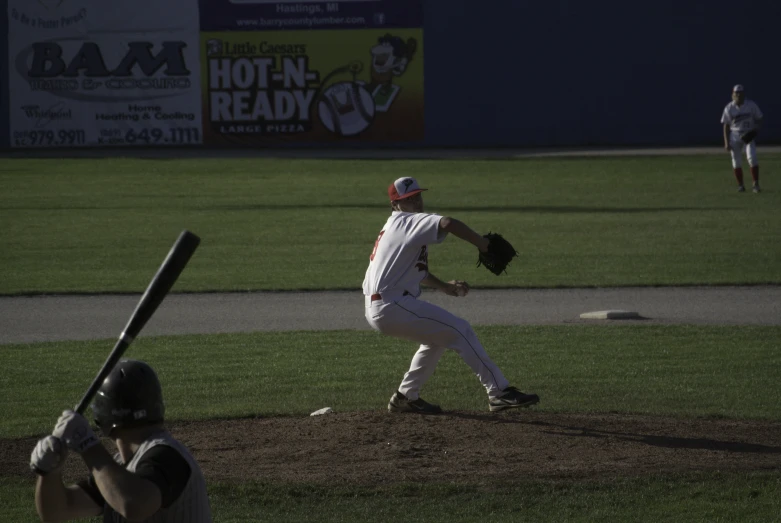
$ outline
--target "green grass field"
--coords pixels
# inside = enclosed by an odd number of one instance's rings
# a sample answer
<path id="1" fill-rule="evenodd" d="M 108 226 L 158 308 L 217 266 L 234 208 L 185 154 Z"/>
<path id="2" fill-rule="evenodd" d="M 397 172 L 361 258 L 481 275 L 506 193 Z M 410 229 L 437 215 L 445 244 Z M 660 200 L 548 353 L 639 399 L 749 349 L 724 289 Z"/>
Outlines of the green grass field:
<path id="1" fill-rule="evenodd" d="M 323 487 L 250 482 L 241 485 L 214 483 L 208 487 L 215 520 L 224 523 L 270 522 L 296 523 L 312 521 L 332 523 L 345 522 L 383 523 L 408 521 L 459 522 L 481 522 L 488 518 L 499 521 L 528 522 L 612 523 L 618 521 L 653 523 L 703 522 L 714 523 L 766 523 L 779 521 L 781 478 L 777 473 L 666 476 L 630 480 L 622 479 L 565 484 L 545 483 L 529 483 L 523 490 L 499 486 L 489 489 L 456 485 L 429 485 L 407 484 L 384 489 L 369 489 L 345 486 Z M 31 507 L 30 482 L 0 479 L 0 507 L 11 522 L 38 522 Z M 82 520 L 99 523 L 100 519 Z"/>
<path id="2" fill-rule="evenodd" d="M 514 270 L 499 279 L 476 267 L 476 250 L 453 238 L 431 250 L 430 261 L 434 273 L 457 274 L 479 287 L 535 287 L 781 283 L 781 191 L 776 191 L 771 173 L 762 194 L 737 194 L 727 156 L 625 158 L 420 161 L 377 161 L 254 159 L 143 160 L 139 159 L 35 160 L 5 159 L 0 168 L 0 240 L 1 294 L 56 292 L 138 292 L 145 287 L 165 252 L 183 228 L 202 236 L 201 248 L 176 286 L 178 291 L 308 289 L 358 289 L 374 242 L 389 213 L 387 185 L 398 176 L 413 175 L 430 191 L 424 193 L 427 210 L 460 218 L 479 232 L 500 231 L 522 252 Z M 763 156 L 763 173 L 781 171 L 781 156 Z"/>
<path id="3" fill-rule="evenodd" d="M 512 326 L 474 327 L 500 369 L 515 369 L 508 378 L 538 392 L 545 399 L 544 410 L 567 412 L 614 412 L 682 416 L 713 416 L 781 420 L 781 354 L 778 350 L 781 327 L 636 326 L 579 326 Z M 340 412 L 381 408 L 407 368 L 414 346 L 368 331 L 305 331 L 139 338 L 132 344 L 132 354 L 159 369 L 170 407 L 167 414 L 171 420 L 252 416 L 307 415 L 323 403 Z M 0 392 L 4 398 L 15 398 L 4 408 L 8 415 L 0 430 L 0 439 L 46 432 L 63 405 L 62 398 L 78 398 L 104 360 L 111 340 L 2 346 L 5 371 L 0 379 Z M 451 409 L 484 411 L 486 407 L 480 384 L 456 355 L 448 352 L 428 386 L 431 401 L 443 402 Z M 367 389 L 364 383 L 377 383 L 377 387 Z"/>
<path id="4" fill-rule="evenodd" d="M 460 218 L 478 231 L 502 231 L 522 252 L 509 274 L 497 278 L 475 265 L 475 250 L 453 238 L 431 249 L 430 260 L 434 273 L 467 279 L 476 287 L 537 287 L 781 283 L 781 197 L 771 174 L 781 168 L 781 156 L 763 155 L 763 194 L 736 194 L 727 156 L 469 161 L 334 161 L 258 159 L 227 160 L 3 160 L 0 164 L 0 243 L 0 295 L 86 292 L 141 292 L 182 228 L 202 236 L 202 244 L 174 289 L 178 291 L 329 289 L 358 289 L 376 235 L 387 216 L 386 187 L 396 176 L 411 175 L 422 181 L 427 209 Z M 623 412 L 678 417 L 740 418 L 781 421 L 781 327 L 641 326 L 475 327 L 499 367 L 518 370 L 518 378 L 544 398 L 538 409 L 549 412 Z M 770 470 L 748 473 L 673 474 L 639 478 L 595 478 L 589 481 L 543 481 L 532 478 L 508 485 L 399 484 L 382 487 L 299 485 L 276 482 L 209 483 L 216 522 L 270 521 L 379 522 L 418 520 L 435 522 L 504 521 L 781 522 L 781 472 Z M 369 331 L 323 331 L 139 338 L 128 355 L 149 361 L 161 374 L 171 420 L 257 415 L 303 415 L 326 403 L 339 412 L 380 409 L 408 364 L 411 351 Z M 110 340 L 0 346 L 0 396 L 4 412 L 0 439 L 34 436 L 49 431 L 61 409 L 72 406 L 105 358 Z M 485 411 L 479 384 L 455 355 L 447 354 L 430 383 L 431 399 L 454 409 Z M 0 478 L 0 521 L 37 522 L 32 501 L 33 478 Z"/>

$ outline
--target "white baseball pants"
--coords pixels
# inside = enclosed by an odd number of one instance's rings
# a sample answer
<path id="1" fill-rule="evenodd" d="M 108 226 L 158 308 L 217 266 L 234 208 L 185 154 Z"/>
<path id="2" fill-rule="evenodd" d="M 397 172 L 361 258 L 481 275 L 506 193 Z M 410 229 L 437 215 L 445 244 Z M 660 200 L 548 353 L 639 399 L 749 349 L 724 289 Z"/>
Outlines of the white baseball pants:
<path id="1" fill-rule="evenodd" d="M 502 390 L 510 385 L 495 363 L 491 360 L 468 322 L 433 304 L 410 296 L 404 296 L 391 300 L 379 300 L 372 302 L 366 297 L 365 318 L 372 328 L 386 335 L 420 343 L 420 347 L 414 355 L 409 369 L 398 390 L 410 400 L 418 399 L 422 387 L 433 374 L 440 359 L 447 349 L 454 350 L 472 370 L 485 388 L 490 399 L 500 395 Z"/>
<path id="2" fill-rule="evenodd" d="M 733 169 L 742 167 L 742 157 L 744 150 L 747 157 L 749 165 L 753 167 L 758 164 L 755 141 L 751 141 L 749 144 L 745 144 L 740 138 L 740 134 L 735 132 L 730 132 L 730 151 Z"/>

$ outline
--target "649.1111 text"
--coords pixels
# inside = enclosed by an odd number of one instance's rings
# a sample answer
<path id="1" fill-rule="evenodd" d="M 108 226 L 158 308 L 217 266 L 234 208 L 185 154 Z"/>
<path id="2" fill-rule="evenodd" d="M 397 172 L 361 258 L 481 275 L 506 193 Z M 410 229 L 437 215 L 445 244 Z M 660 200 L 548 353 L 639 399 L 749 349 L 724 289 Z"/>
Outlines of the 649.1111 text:
<path id="1" fill-rule="evenodd" d="M 136 129 L 132 128 L 127 130 L 119 129 L 101 129 L 98 141 L 98 145 L 159 145 L 170 144 L 174 145 L 183 144 L 195 144 L 200 142 L 200 130 L 196 127 L 178 127 L 170 128 L 148 127 L 145 127 Z"/>

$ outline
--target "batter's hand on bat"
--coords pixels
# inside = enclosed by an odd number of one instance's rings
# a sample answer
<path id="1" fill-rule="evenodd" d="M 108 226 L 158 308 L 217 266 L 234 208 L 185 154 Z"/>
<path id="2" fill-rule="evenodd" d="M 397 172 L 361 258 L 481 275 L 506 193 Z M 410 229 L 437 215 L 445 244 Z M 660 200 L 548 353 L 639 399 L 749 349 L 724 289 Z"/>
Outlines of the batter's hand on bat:
<path id="1" fill-rule="evenodd" d="M 99 444 L 99 440 L 93 431 L 85 417 L 78 413 L 72 410 L 65 410 L 58 420 L 52 435 L 61 440 L 71 449 L 77 452 L 82 453 L 95 445 Z"/>
<path id="2" fill-rule="evenodd" d="M 445 293 L 451 296 L 459 297 L 463 297 L 467 295 L 470 289 L 468 283 L 464 281 L 452 280 L 448 282 L 448 286 L 445 290 Z"/>
<path id="3" fill-rule="evenodd" d="M 39 440 L 36 445 L 31 455 L 30 468 L 37 473 L 41 475 L 45 475 L 63 466 L 68 452 L 67 446 L 63 444 L 61 440 L 51 435 L 49 435 Z"/>

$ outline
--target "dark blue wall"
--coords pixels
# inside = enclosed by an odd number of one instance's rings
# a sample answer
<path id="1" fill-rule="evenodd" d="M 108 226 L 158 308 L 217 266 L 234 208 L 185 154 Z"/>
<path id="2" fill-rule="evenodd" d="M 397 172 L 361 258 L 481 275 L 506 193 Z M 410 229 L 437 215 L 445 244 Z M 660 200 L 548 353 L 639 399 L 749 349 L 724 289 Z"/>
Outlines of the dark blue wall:
<path id="1" fill-rule="evenodd" d="M 7 2 L 0 2 L 0 149 L 8 148 L 10 146 L 9 141 L 9 85 L 8 42 L 8 7 Z"/>
<path id="2" fill-rule="evenodd" d="M 425 0 L 424 25 L 426 140 L 428 145 L 455 146 L 675 145 L 722 144 L 720 116 L 735 83 L 744 83 L 748 97 L 755 100 L 766 116 L 761 143 L 781 142 L 781 126 L 773 124 L 781 113 L 778 31 L 781 24 L 781 2 L 768 0 L 657 0 L 650 2 L 608 0 L 585 2 L 581 0 L 511 1 Z"/>

